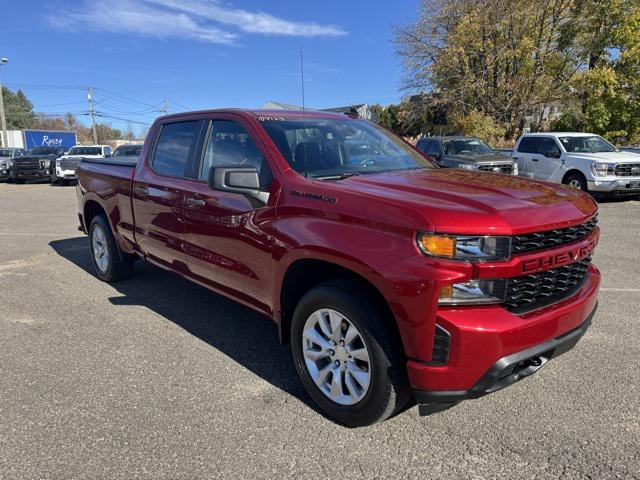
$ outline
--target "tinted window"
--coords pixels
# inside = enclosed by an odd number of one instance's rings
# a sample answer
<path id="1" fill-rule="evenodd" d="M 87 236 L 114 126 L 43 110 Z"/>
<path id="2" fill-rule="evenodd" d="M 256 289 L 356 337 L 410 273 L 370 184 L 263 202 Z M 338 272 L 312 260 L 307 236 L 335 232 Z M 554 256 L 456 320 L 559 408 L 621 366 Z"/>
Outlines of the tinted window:
<path id="1" fill-rule="evenodd" d="M 142 149 L 142 145 L 134 145 L 130 146 L 122 146 L 117 148 L 114 153 L 114 156 L 140 156 Z"/>
<path id="2" fill-rule="evenodd" d="M 481 155 L 494 153 L 491 148 L 479 139 L 454 139 L 452 140 L 443 141 L 443 146 L 446 154 L 451 155 Z"/>
<path id="3" fill-rule="evenodd" d="M 35 155 L 45 155 L 54 154 L 58 153 L 58 149 L 55 147 L 35 147 L 29 151 L 30 154 Z"/>
<path id="4" fill-rule="evenodd" d="M 200 178 L 206 181 L 211 167 L 238 166 L 254 167 L 258 170 L 262 187 L 268 186 L 271 182 L 271 173 L 267 164 L 248 132 L 238 123 L 225 120 L 215 120 L 213 124 L 206 147 L 200 173 Z"/>
<path id="5" fill-rule="evenodd" d="M 438 141 L 432 141 L 429 145 L 427 151 L 425 152 L 429 155 L 436 155 L 440 154 L 440 150 Z"/>
<path id="6" fill-rule="evenodd" d="M 420 139 L 422 140 L 419 140 L 416 146 L 417 149 L 423 152 L 426 152 L 427 149 L 429 144 L 429 140 L 425 139 Z"/>
<path id="7" fill-rule="evenodd" d="M 193 154 L 197 140 L 198 128 L 201 122 L 195 121 L 182 122 L 172 123 L 163 125 L 157 142 L 152 164 L 153 168 L 159 173 L 164 175 L 180 177 L 185 176 L 185 170 L 188 163 Z"/>
<path id="8" fill-rule="evenodd" d="M 74 147 L 69 150 L 68 155 L 102 155 L 102 151 L 101 147 Z"/>
<path id="9" fill-rule="evenodd" d="M 541 137 L 524 137 L 521 141 L 518 147 L 518 152 L 527 153 L 537 153 L 541 141 Z"/>
<path id="10" fill-rule="evenodd" d="M 550 138 L 544 138 L 540 143 L 539 149 L 539 153 L 546 156 L 551 156 L 548 154 L 552 154 L 560 155 L 560 149 L 554 139 Z"/>

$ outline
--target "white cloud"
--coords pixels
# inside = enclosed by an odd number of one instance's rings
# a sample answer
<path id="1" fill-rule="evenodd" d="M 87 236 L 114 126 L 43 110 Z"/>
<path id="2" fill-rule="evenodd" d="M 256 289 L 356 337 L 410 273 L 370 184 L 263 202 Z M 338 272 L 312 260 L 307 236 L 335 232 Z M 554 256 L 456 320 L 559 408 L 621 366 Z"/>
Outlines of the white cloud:
<path id="1" fill-rule="evenodd" d="M 263 12 L 251 12 L 221 4 L 214 0 L 107 0 L 99 1 L 85 0 L 84 4 L 72 10 L 65 8 L 48 14 L 46 18 L 49 23 L 59 29 L 95 30 L 122 33 L 128 33 L 161 38 L 182 38 L 193 39 L 209 43 L 232 44 L 240 36 L 231 30 L 236 29 L 243 33 L 273 35 L 313 37 L 320 36 L 339 36 L 347 34 L 340 27 L 309 22 L 299 22 L 286 20 Z"/>

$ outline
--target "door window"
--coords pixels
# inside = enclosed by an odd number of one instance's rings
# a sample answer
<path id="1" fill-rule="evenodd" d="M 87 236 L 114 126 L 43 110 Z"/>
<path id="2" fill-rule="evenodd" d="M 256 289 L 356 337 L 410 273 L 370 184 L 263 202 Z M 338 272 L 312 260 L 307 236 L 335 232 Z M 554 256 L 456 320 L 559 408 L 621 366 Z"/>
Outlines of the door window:
<path id="1" fill-rule="evenodd" d="M 151 164 L 154 170 L 160 174 L 175 177 L 184 177 L 187 164 L 192 156 L 196 146 L 198 133 L 200 125 L 200 121 L 186 121 L 166 124 L 162 126 Z"/>
<path id="2" fill-rule="evenodd" d="M 544 138 L 540 143 L 539 149 L 539 153 L 545 156 L 545 157 L 556 158 L 560 156 L 560 150 L 557 144 L 554 139 L 550 138 Z"/>
<path id="3" fill-rule="evenodd" d="M 440 150 L 439 145 L 437 141 L 432 141 L 428 147 L 427 152 L 425 152 L 429 155 L 438 155 L 440 154 Z"/>
<path id="4" fill-rule="evenodd" d="M 203 180 L 207 180 L 211 167 L 255 167 L 259 173 L 261 188 L 267 187 L 271 182 L 271 172 L 262 154 L 249 134 L 243 126 L 233 121 L 225 120 L 214 120 L 205 149 L 199 177 Z"/>
<path id="5" fill-rule="evenodd" d="M 430 142 L 430 141 L 426 139 L 422 139 L 420 140 L 419 140 L 416 146 L 418 150 L 423 151 L 421 152 L 426 152 L 427 149 Z"/>
<path id="6" fill-rule="evenodd" d="M 540 137 L 524 137 L 519 143 L 517 151 L 523 153 L 538 153 L 538 151 L 541 139 Z"/>

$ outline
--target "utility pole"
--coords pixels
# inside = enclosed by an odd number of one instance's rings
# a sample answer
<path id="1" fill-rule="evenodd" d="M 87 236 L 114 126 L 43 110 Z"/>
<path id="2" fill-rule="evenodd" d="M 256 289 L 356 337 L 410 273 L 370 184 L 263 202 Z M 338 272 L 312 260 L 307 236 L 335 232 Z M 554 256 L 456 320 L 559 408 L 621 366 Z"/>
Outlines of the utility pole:
<path id="1" fill-rule="evenodd" d="M 0 123 L 2 130 L 2 144 L 5 148 L 9 146 L 8 143 L 6 120 L 3 101 L 3 94 L 2 89 L 1 74 L 0 76 Z M 8 60 L 5 56 L 0 59 L 0 67 L 7 64 Z"/>
<path id="2" fill-rule="evenodd" d="M 93 138 L 94 144 L 98 144 L 96 125 L 96 118 L 95 120 L 96 114 L 95 109 L 93 101 L 93 92 L 92 87 L 88 87 L 87 100 L 88 98 L 89 110 L 92 121 L 92 128 Z"/>
<path id="3" fill-rule="evenodd" d="M 163 103 L 163 106 L 160 111 L 162 115 L 167 115 L 168 113 L 168 100 L 165 96 Z"/>

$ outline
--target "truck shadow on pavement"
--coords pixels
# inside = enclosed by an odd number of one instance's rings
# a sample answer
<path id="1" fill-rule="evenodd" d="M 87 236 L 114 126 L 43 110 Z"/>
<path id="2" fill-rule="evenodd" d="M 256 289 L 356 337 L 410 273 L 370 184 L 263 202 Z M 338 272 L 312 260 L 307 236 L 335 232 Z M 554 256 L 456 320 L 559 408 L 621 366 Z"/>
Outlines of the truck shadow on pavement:
<path id="1" fill-rule="evenodd" d="M 112 304 L 143 306 L 162 316 L 223 353 L 266 381 L 298 399 L 322 415 L 305 391 L 300 383 L 288 348 L 280 344 L 277 337 L 277 328 L 269 319 L 248 308 L 143 261 L 138 261 L 135 266 L 134 275 L 131 279 L 110 285 L 120 294 L 109 299 Z M 91 263 L 87 236 L 53 241 L 48 244 L 60 255 L 93 276 L 93 267 Z"/>

